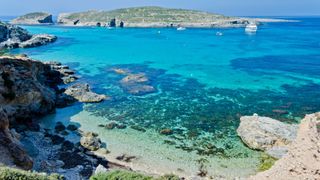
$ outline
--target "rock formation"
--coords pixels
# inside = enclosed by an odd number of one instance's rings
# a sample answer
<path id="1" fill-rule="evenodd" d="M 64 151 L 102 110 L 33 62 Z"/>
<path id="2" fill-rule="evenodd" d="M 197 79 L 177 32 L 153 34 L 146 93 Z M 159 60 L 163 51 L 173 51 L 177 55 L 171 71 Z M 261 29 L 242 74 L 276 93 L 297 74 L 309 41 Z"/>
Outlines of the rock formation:
<path id="1" fill-rule="evenodd" d="M 36 12 L 32 13 L 29 13 L 14 19 L 9 23 L 14 24 L 18 24 L 31 25 L 48 24 L 53 24 L 52 15 L 48 13 L 42 12 Z"/>
<path id="2" fill-rule="evenodd" d="M 100 95 L 92 92 L 88 84 L 78 83 L 73 85 L 69 87 L 68 87 L 64 93 L 67 95 L 74 97 L 76 99 L 81 102 L 93 103 L 94 102 L 100 102 L 108 98 L 108 97 L 104 95 Z"/>
<path id="3" fill-rule="evenodd" d="M 256 175 L 248 178 L 254 180 L 268 180 L 275 179 L 279 180 L 296 179 L 320 179 L 320 113 L 316 113 L 314 114 L 306 115 L 304 119 L 302 120 L 297 133 L 297 137 L 290 146 L 286 155 L 275 163 L 272 168 L 264 172 L 259 173 Z"/>
<path id="4" fill-rule="evenodd" d="M 9 129 L 9 124 L 12 126 L 19 123 L 28 125 L 32 122 L 32 118 L 37 115 L 43 115 L 55 110 L 55 100 L 56 96 L 54 90 L 55 84 L 51 82 L 52 79 L 49 66 L 47 66 L 40 62 L 31 60 L 25 57 L 5 57 L 0 57 L 0 103 L 1 107 L 0 114 L 0 143 L 7 148 L 14 160 L 15 164 L 25 169 L 32 169 L 32 160 L 21 147 L 18 141 Z"/>
<path id="5" fill-rule="evenodd" d="M 28 40 L 20 43 L 19 46 L 21 48 L 27 48 L 40 46 L 53 42 L 57 40 L 57 37 L 53 35 L 43 34 L 36 34 L 38 35 L 34 35 Z"/>
<path id="6" fill-rule="evenodd" d="M 88 132 L 84 134 L 81 139 L 80 142 L 82 146 L 91 151 L 95 151 L 99 149 L 101 145 L 101 140 L 97 137 L 98 135 L 94 133 L 90 132 Z"/>
<path id="7" fill-rule="evenodd" d="M 43 34 L 37 35 L 33 35 L 29 34 L 26 30 L 20 27 L 0 22 L 0 49 L 3 48 L 21 48 L 34 47 L 43 45 L 56 41 L 57 37 L 52 35 Z"/>
<path id="8" fill-rule="evenodd" d="M 288 145 L 295 139 L 297 131 L 298 126 L 284 123 L 270 118 L 265 117 L 261 117 L 257 115 L 247 116 L 241 117 L 240 121 L 240 125 L 237 130 L 238 135 L 241 137 L 242 141 L 246 144 L 251 148 L 264 151 L 275 158 L 279 158 L 283 156 L 287 151 Z"/>
<path id="9" fill-rule="evenodd" d="M 7 148 L 0 151 L 3 152 L 8 152 L 16 165 L 24 169 L 31 169 L 33 165 L 33 161 L 23 149 L 19 141 L 19 134 L 15 132 L 12 128 L 17 128 L 18 132 L 26 133 L 21 127 L 25 127 L 30 130 L 35 131 L 39 131 L 40 129 L 39 125 L 33 120 L 35 117 L 45 115 L 49 113 L 54 112 L 59 100 L 63 102 L 67 100 L 61 100 L 63 96 L 60 94 L 64 94 L 64 90 L 59 89 L 58 85 L 63 83 L 62 77 L 72 74 L 68 67 L 62 65 L 58 66 L 59 63 L 44 63 L 30 59 L 25 56 L 0 56 L 0 148 Z M 102 95 L 98 95 L 90 91 L 90 90 L 87 84 L 83 86 L 75 86 L 78 88 L 74 94 L 79 96 L 80 100 L 92 101 L 96 100 L 100 101 L 106 96 Z M 52 144 L 65 140 L 57 135 L 53 136 Z M 68 130 L 76 130 L 76 127 L 68 126 Z M 0 155 L 0 160 L 3 159 Z M 53 65 L 56 69 L 52 68 Z M 69 69 L 68 73 L 65 72 Z"/>

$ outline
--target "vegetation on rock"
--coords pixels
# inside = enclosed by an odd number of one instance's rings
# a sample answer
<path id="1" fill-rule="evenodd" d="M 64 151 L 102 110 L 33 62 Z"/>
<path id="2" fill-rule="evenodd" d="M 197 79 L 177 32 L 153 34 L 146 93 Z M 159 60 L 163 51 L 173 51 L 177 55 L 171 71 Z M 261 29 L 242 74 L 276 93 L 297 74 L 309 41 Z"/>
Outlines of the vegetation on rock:
<path id="1" fill-rule="evenodd" d="M 59 174 L 54 174 L 48 175 L 44 173 L 38 173 L 26 171 L 21 170 L 7 167 L 1 166 L 0 167 L 0 179 L 11 180 L 60 180 L 64 179 L 63 176 L 57 175 Z"/>
<path id="2" fill-rule="evenodd" d="M 90 180 L 129 180 L 127 179 L 134 180 L 179 180 L 179 177 L 169 174 L 171 175 L 165 175 L 158 178 L 156 178 L 149 176 L 144 175 L 139 173 L 129 171 L 125 171 L 117 170 L 116 171 L 112 171 L 105 173 L 99 173 L 91 177 Z"/>

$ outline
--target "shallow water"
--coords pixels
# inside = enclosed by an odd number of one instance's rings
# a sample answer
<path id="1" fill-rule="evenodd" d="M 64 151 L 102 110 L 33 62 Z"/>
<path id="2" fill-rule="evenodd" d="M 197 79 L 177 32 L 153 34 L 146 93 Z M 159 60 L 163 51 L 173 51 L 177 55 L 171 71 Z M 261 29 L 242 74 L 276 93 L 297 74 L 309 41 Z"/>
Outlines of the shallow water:
<path id="1" fill-rule="evenodd" d="M 173 29 L 142 29 L 138 28 L 109 30 L 105 28 L 74 28 L 51 26 L 25 26 L 32 33 L 48 33 L 57 35 L 59 39 L 56 43 L 38 48 L 15 50 L 16 53 L 26 53 L 32 57 L 43 61 L 56 60 L 68 64 L 79 72 L 82 77 L 81 81 L 88 81 L 95 91 L 109 95 L 112 99 L 102 103 L 85 105 L 80 104 L 58 111 L 56 115 L 46 117 L 44 122 L 53 125 L 55 121 L 80 123 L 81 129 L 98 132 L 110 151 L 110 159 L 124 153 L 137 156 L 139 158 L 128 164 L 137 169 L 143 169 L 153 173 L 164 173 L 172 172 L 180 174 L 195 175 L 201 166 L 211 175 L 218 177 L 222 175 L 227 177 L 246 176 L 255 172 L 259 164 L 260 153 L 250 150 L 241 142 L 236 133 L 240 116 L 256 113 L 275 118 L 291 123 L 296 123 L 307 113 L 320 111 L 320 17 L 297 18 L 301 22 L 264 24 L 256 34 L 246 34 L 243 29 L 189 29 L 185 31 L 177 31 Z M 145 73 L 150 80 L 148 84 L 156 88 L 157 92 L 141 96 L 135 96 L 127 93 L 119 81 L 125 76 L 110 70 L 114 68 L 128 69 L 132 73 Z M 127 128 L 108 130 L 97 125 L 114 122 L 128 126 Z M 168 127 L 174 131 L 172 135 L 160 135 L 159 131 Z M 215 36 L 217 31 L 223 32 L 223 36 Z"/>

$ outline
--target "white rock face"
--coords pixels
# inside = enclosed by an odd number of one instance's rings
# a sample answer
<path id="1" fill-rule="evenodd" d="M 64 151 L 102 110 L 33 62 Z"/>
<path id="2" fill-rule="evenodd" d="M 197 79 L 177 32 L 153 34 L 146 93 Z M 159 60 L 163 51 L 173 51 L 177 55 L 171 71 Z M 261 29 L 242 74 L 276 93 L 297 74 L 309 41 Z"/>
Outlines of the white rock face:
<path id="1" fill-rule="evenodd" d="M 294 141 L 290 146 L 287 153 L 284 157 L 277 161 L 271 169 L 267 170 L 249 178 L 251 180 L 292 180 L 309 179 L 315 180 L 320 179 L 320 117 L 320 113 L 316 113 L 308 115 L 302 120 L 298 130 L 297 137 Z"/>
<path id="2" fill-rule="evenodd" d="M 104 173 L 108 172 L 107 167 L 106 169 L 103 165 L 99 164 L 96 169 L 94 174 Z"/>
<path id="3" fill-rule="evenodd" d="M 245 116 L 241 117 L 240 121 L 240 125 L 237 131 L 238 135 L 240 136 L 243 142 L 251 148 L 264 151 L 270 155 L 276 158 L 281 158 L 287 151 L 289 143 L 290 145 L 296 137 L 298 125 L 284 123 L 277 120 L 266 117 L 262 117 L 255 115 L 253 116 Z"/>

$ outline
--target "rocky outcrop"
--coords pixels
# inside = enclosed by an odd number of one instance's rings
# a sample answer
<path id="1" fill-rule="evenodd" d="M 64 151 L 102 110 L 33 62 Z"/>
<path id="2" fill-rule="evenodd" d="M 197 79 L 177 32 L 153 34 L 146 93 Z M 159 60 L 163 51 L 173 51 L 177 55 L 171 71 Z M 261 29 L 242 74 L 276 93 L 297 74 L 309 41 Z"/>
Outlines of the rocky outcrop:
<path id="1" fill-rule="evenodd" d="M 91 91 L 89 85 L 85 83 L 77 83 L 67 88 L 65 92 L 64 92 L 65 94 L 70 96 L 81 102 L 91 103 L 100 102 L 108 98 L 108 97 L 104 95 L 100 95 L 95 93 Z"/>
<path id="2" fill-rule="evenodd" d="M 95 151 L 99 149 L 101 146 L 101 142 L 100 138 L 96 137 L 99 136 L 95 133 L 92 132 L 88 132 L 86 133 L 81 137 L 80 144 L 85 148 L 91 151 Z"/>
<path id="3" fill-rule="evenodd" d="M 60 78 L 62 79 L 64 84 L 72 83 L 73 82 L 80 78 L 79 77 L 75 75 L 75 71 L 72 70 L 68 67 L 70 66 L 63 65 L 59 62 L 56 62 L 52 61 L 50 62 L 46 62 L 44 63 L 50 65 L 51 69 L 56 71 L 60 73 Z"/>
<path id="4" fill-rule="evenodd" d="M 37 35 L 33 35 L 29 34 L 26 30 L 20 27 L 0 22 L 0 49 L 3 48 L 11 48 L 9 49 L 16 48 L 21 48 L 34 47 L 44 45 L 55 41 L 57 38 L 56 36 L 44 34 Z"/>
<path id="5" fill-rule="evenodd" d="M 9 23 L 13 24 L 17 24 L 32 25 L 49 24 L 53 24 L 52 15 L 48 13 L 42 12 L 36 12 L 32 13 L 29 13 L 14 19 Z"/>
<path id="6" fill-rule="evenodd" d="M 27 48 L 40 46 L 48 44 L 53 42 L 57 40 L 57 37 L 53 35 L 45 34 L 36 34 L 38 35 L 33 35 L 29 40 L 21 42 L 19 45 L 20 48 Z"/>
<path id="7" fill-rule="evenodd" d="M 55 92 L 56 84 L 51 80 L 55 77 L 51 72 L 50 67 L 38 61 L 34 61 L 25 57 L 10 57 L 6 56 L 4 57 L 0 57 L 0 103 L 2 110 L 1 109 L 0 126 L 0 143 L 7 148 L 14 160 L 15 164 L 25 169 L 30 169 L 32 166 L 32 160 L 22 148 L 19 144 L 19 142 L 8 128 L 16 124 L 24 124 L 27 126 L 32 126 L 32 117 L 39 115 L 43 115 L 54 111 L 55 107 L 55 100 L 56 96 Z"/>
<path id="8" fill-rule="evenodd" d="M 296 137 L 298 126 L 293 124 L 288 124 L 266 117 L 261 117 L 257 115 L 247 116 L 241 117 L 240 121 L 240 125 L 237 130 L 238 135 L 240 136 L 243 142 L 251 148 L 264 151 L 275 158 L 279 158 L 286 154 L 288 147 L 293 141 Z"/>
<path id="9" fill-rule="evenodd" d="M 320 113 L 316 113 L 308 115 L 302 120 L 298 130 L 297 137 L 290 146 L 286 155 L 275 163 L 272 168 L 264 172 L 259 173 L 256 175 L 248 178 L 254 180 L 268 180 L 275 179 L 279 180 L 296 179 L 319 179 L 320 175 L 320 169 L 319 171 L 320 163 Z"/>
<path id="10" fill-rule="evenodd" d="M 13 130 L 9 130 L 9 128 L 16 128 L 18 132 L 23 132 L 27 129 L 34 131 L 39 131 L 40 127 L 33 121 L 34 117 L 45 115 L 54 111 L 62 94 L 69 97 L 57 86 L 63 82 L 62 78 L 68 75 L 73 74 L 69 68 L 57 63 L 44 63 L 30 59 L 25 56 L 0 56 L 0 147 L 5 147 L 6 149 L 1 152 L 8 152 L 16 165 L 24 169 L 32 169 L 33 161 L 23 149 L 18 139 L 19 135 Z M 72 93 L 81 100 L 86 101 L 101 101 L 105 96 L 96 94 L 91 92 L 87 84 L 80 86 L 72 86 L 74 87 L 80 88 L 80 90 Z M 62 139 L 55 135 L 54 142 L 58 143 Z M 76 128 L 69 125 L 67 129 L 76 130 Z"/>

